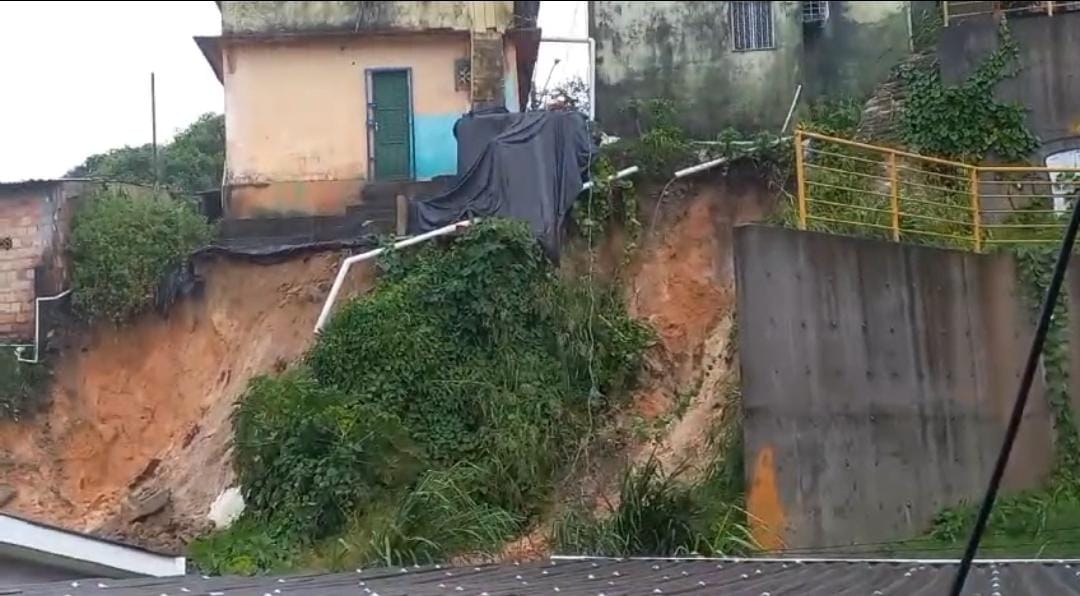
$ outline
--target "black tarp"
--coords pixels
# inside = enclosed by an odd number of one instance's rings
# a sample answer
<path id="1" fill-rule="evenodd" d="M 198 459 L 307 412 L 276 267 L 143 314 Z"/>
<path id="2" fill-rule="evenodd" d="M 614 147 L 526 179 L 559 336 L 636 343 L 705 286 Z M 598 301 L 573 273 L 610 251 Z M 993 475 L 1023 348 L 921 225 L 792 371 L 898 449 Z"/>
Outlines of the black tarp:
<path id="1" fill-rule="evenodd" d="M 525 221 L 552 258 L 558 257 L 563 224 L 586 179 L 592 145 L 585 116 L 572 112 L 529 112 L 510 114 L 468 115 L 455 126 L 459 155 L 477 155 L 473 162 L 447 190 L 435 196 L 414 201 L 410 209 L 409 234 L 421 233 L 475 217 L 507 217 Z"/>

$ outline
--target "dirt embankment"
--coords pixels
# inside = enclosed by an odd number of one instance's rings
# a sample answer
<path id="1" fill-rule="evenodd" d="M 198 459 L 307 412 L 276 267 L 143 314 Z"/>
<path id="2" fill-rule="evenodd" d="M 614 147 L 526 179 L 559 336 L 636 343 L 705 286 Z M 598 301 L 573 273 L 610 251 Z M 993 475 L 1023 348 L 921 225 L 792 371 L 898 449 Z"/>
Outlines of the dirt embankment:
<path id="1" fill-rule="evenodd" d="M 269 266 L 226 260 L 207 261 L 199 267 L 206 281 L 203 295 L 184 299 L 174 306 L 167 319 L 152 314 L 121 328 L 96 328 L 57 357 L 51 408 L 30 422 L 0 424 L 0 481 L 13 486 L 18 492 L 5 509 L 70 528 L 99 531 L 153 547 L 176 550 L 205 526 L 208 505 L 233 479 L 229 463 L 230 411 L 252 376 L 280 369 L 300 355 L 311 342 L 313 325 L 340 259 L 335 255 L 320 255 Z M 355 292 L 366 285 L 369 272 L 355 268 L 347 292 Z"/>
<path id="2" fill-rule="evenodd" d="M 604 508 L 617 503 L 620 474 L 628 463 L 640 462 L 654 454 L 667 470 L 682 468 L 688 480 L 708 464 L 710 437 L 720 418 L 729 389 L 738 383 L 737 348 L 732 343 L 735 320 L 735 293 L 733 235 L 735 225 L 764 220 L 777 206 L 778 194 L 753 172 L 732 172 L 725 176 L 703 176 L 690 183 L 671 186 L 658 210 L 655 197 L 642 207 L 644 232 L 641 246 L 623 272 L 630 314 L 649 322 L 658 335 L 658 342 L 646 355 L 646 373 L 627 406 L 605 430 L 605 439 L 622 447 L 617 453 L 606 453 L 585 464 L 565 484 L 561 499 L 578 500 Z M 508 559 L 533 559 L 550 554 L 550 520 L 543 520 L 528 533 L 508 546 L 501 555 Z M 616 274 L 624 240 L 618 233 L 594 251 L 594 271 L 605 277 Z M 566 254 L 563 267 L 578 275 L 587 269 L 589 260 L 584 247 L 576 246 Z"/>
<path id="3" fill-rule="evenodd" d="M 206 282 L 202 295 L 179 301 L 167 319 L 152 315 L 120 329 L 97 328 L 59 356 L 51 409 L 31 422 L 0 424 L 0 484 L 13 485 L 18 491 L 8 510 L 76 529 L 95 530 L 150 547 L 178 550 L 208 525 L 206 518 L 211 503 L 231 483 L 229 414 L 252 376 L 282 369 L 301 355 L 312 339 L 312 327 L 341 257 L 323 254 L 269 266 L 217 259 L 199 265 Z M 671 189 L 652 224 L 655 203 L 643 206 L 646 238 L 624 273 L 630 310 L 656 328 L 660 340 L 648 356 L 648 374 L 624 416 L 652 423 L 657 430 L 649 440 L 630 441 L 618 460 L 639 459 L 655 449 L 665 464 L 698 463 L 728 385 L 735 377 L 734 348 L 729 345 L 734 314 L 733 226 L 762 219 L 775 205 L 775 196 L 754 175 L 703 178 Z M 590 471 L 591 490 L 608 496 L 619 465 L 599 466 Z M 620 260 L 617 234 L 598 253 L 598 268 L 609 269 Z M 515 547 L 518 556 L 541 554 L 547 546 L 541 531 Z M 345 294 L 363 291 L 372 282 L 369 270 L 355 270 Z M 588 260 L 580 250 L 567 250 L 564 268 L 579 268 Z"/>

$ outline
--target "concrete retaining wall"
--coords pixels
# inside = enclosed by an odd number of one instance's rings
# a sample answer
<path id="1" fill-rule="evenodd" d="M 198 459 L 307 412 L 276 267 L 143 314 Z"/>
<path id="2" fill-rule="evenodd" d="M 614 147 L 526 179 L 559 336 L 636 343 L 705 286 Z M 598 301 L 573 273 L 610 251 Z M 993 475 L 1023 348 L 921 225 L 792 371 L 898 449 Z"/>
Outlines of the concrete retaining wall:
<path id="1" fill-rule="evenodd" d="M 758 539 L 769 548 L 816 548 L 907 539 L 926 531 L 934 515 L 944 507 L 981 498 L 1004 433 L 1033 326 L 1017 280 L 1014 260 L 1005 255 L 982 255 L 767 227 L 740 227 L 735 235 L 739 338 L 745 418 L 745 442 L 749 506 Z M 1041 382 L 1036 383 L 1005 481 L 1007 490 L 1037 487 L 1045 480 L 1053 460 L 1053 429 Z"/>

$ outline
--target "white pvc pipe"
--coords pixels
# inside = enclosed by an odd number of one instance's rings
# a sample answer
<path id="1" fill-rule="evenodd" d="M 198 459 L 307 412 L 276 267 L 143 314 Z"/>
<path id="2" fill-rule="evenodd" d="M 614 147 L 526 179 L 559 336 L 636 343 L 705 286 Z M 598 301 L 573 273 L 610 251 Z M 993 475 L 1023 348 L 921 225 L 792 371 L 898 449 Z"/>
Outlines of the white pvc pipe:
<path id="1" fill-rule="evenodd" d="M 16 349 L 16 358 L 19 362 L 31 364 L 38 364 L 40 361 L 40 341 L 41 319 L 41 312 L 40 306 L 42 302 L 55 301 L 63 298 L 71 293 L 70 288 L 56 295 L 36 298 L 35 303 L 35 325 L 34 342 L 33 346 L 34 350 L 34 354 L 32 358 L 27 359 L 22 357 L 22 348 Z"/>
<path id="2" fill-rule="evenodd" d="M 786 133 L 799 100 L 804 85 L 799 84 L 796 89 L 795 93 L 784 121 L 780 134 L 782 135 Z"/>
<path id="3" fill-rule="evenodd" d="M 316 333 L 322 330 L 328 320 L 335 302 L 349 270 L 353 264 L 371 259 L 386 252 L 387 247 L 382 247 L 349 257 L 343 261 L 316 323 L 314 330 Z M 414 245 L 433 238 L 449 234 L 469 226 L 479 220 L 474 219 L 462 221 L 397 242 L 390 248 L 399 249 Z"/>
<path id="4" fill-rule="evenodd" d="M 730 157 L 721 157 L 716 159 L 705 162 L 676 171 L 673 176 L 677 179 L 697 173 L 723 164 L 729 161 Z M 782 137 L 769 144 L 770 146 L 775 145 L 790 139 L 792 137 Z M 731 144 L 741 144 L 737 142 Z"/>
<path id="5" fill-rule="evenodd" d="M 606 179 L 609 183 L 610 181 L 620 179 L 638 172 L 640 168 L 637 166 L 630 166 L 632 167 L 625 168 L 617 172 L 612 176 Z M 582 191 L 587 190 L 593 187 L 593 181 L 590 180 L 583 184 Z"/>
<path id="6" fill-rule="evenodd" d="M 374 258 L 386 252 L 387 248 L 383 247 L 346 258 L 340 268 L 315 325 L 314 331 L 318 333 L 325 327 L 349 269 L 353 264 Z M 449 234 L 469 226 L 480 220 L 479 219 L 467 220 L 448 225 L 395 243 L 391 248 L 396 249 L 403 248 L 417 244 L 433 238 Z M 606 180 L 610 181 L 620 179 L 638 172 L 638 165 L 622 169 Z M 591 180 L 583 184 L 582 190 L 587 190 L 594 185 Z"/>

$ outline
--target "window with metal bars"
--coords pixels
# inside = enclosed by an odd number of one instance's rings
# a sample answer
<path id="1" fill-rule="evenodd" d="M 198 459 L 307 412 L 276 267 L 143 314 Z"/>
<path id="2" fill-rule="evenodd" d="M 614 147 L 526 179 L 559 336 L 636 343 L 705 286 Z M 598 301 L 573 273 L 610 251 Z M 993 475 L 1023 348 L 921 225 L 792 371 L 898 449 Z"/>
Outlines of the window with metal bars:
<path id="1" fill-rule="evenodd" d="M 738 51 L 759 50 L 771 49 L 775 48 L 775 42 L 772 9 L 772 2 L 755 0 L 753 1 L 736 1 L 730 2 L 730 11 L 733 45 L 734 50 Z"/>
<path id="2" fill-rule="evenodd" d="M 828 19 L 829 13 L 829 2 L 825 1 L 802 1 L 802 18 L 804 23 L 823 23 Z"/>

